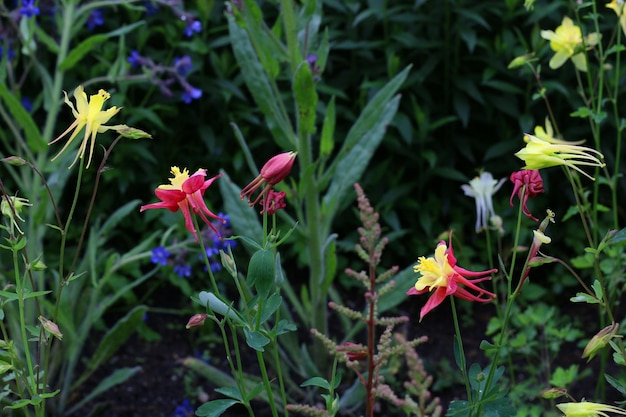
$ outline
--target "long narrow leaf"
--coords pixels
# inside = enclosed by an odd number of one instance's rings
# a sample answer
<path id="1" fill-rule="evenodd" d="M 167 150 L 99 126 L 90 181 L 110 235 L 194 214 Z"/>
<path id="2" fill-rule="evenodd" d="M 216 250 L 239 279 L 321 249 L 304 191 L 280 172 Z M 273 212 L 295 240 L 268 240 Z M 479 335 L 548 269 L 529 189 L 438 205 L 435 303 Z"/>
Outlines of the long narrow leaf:
<path id="1" fill-rule="evenodd" d="M 135 366 L 137 367 L 116 369 L 113 373 L 104 379 L 87 395 L 79 402 L 72 407 L 66 414 L 71 415 L 74 411 L 78 410 L 94 398 L 116 386 L 123 383 L 139 372 L 142 368 L 139 366 Z"/>
<path id="2" fill-rule="evenodd" d="M 21 104 L 8 89 L 5 83 L 0 83 L 0 96 L 7 107 L 11 115 L 24 130 L 28 146 L 34 153 L 46 151 L 47 146 L 46 142 L 43 139 L 39 130 L 29 113 L 25 110 Z"/>
<path id="3" fill-rule="evenodd" d="M 288 119 L 286 119 L 278 105 L 280 98 L 275 95 L 269 80 L 256 54 L 246 31 L 238 25 L 233 16 L 228 15 L 228 24 L 231 43 L 235 57 L 241 69 L 243 77 L 249 90 L 260 109 L 266 117 L 266 122 L 276 141 L 280 146 L 286 149 L 295 149 L 295 144 L 294 133 Z"/>
<path id="4" fill-rule="evenodd" d="M 354 183 L 359 181 L 384 136 L 387 126 L 392 120 L 396 113 L 399 105 L 400 95 L 396 97 L 384 105 L 380 111 L 376 116 L 373 124 L 348 153 L 344 155 L 336 165 L 329 189 L 324 198 L 324 205 L 326 209 L 325 216 L 331 222 L 336 213 L 348 204 L 354 197 L 353 193 L 348 193 Z"/>

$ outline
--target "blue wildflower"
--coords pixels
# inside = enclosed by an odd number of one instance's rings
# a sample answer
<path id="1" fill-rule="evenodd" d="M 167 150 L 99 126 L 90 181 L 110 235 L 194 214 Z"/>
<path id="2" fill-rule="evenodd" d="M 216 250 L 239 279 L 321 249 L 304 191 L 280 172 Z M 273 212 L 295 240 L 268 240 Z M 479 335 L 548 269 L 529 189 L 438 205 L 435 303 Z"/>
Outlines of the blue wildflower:
<path id="1" fill-rule="evenodd" d="M 143 58 L 136 50 L 132 50 L 130 55 L 128 57 L 126 61 L 130 63 L 131 67 L 131 68 L 135 68 L 141 66 L 143 62 Z"/>
<path id="2" fill-rule="evenodd" d="M 188 399 L 183 399 L 182 403 L 176 407 L 176 408 L 174 412 L 171 416 L 172 417 L 186 417 L 193 416 L 194 412 L 194 408 L 191 405 Z"/>
<path id="3" fill-rule="evenodd" d="M 178 264 L 174 266 L 173 270 L 175 274 L 182 278 L 189 277 L 191 276 L 191 266 L 188 264 Z"/>
<path id="4" fill-rule="evenodd" d="M 151 1 L 145 1 L 144 4 L 145 12 L 146 16 L 150 16 L 156 14 L 158 11 L 158 7 Z"/>
<path id="5" fill-rule="evenodd" d="M 15 53 L 13 49 L 9 48 L 4 49 L 4 47 L 0 46 L 0 59 L 2 59 L 5 57 L 10 61 L 15 57 Z"/>
<path id="6" fill-rule="evenodd" d="M 179 58 L 177 57 L 174 58 L 174 67 L 178 73 L 178 74 L 182 76 L 186 76 L 188 72 L 192 69 L 192 63 L 191 58 L 187 55 L 184 56 Z"/>
<path id="7" fill-rule="evenodd" d="M 166 265 L 167 263 L 168 258 L 170 254 L 163 246 L 159 246 L 152 249 L 152 251 L 151 262 L 155 264 Z"/>
<path id="8" fill-rule="evenodd" d="M 23 96 L 20 102 L 23 108 L 29 113 L 32 111 L 33 107 L 32 101 L 31 101 L 29 97 Z"/>
<path id="9" fill-rule="evenodd" d="M 186 21 L 186 26 L 184 30 L 184 34 L 188 37 L 192 37 L 194 33 L 200 33 L 202 29 L 202 25 L 200 21 L 194 19 L 193 17 L 188 19 L 185 16 L 184 20 Z"/>
<path id="10" fill-rule="evenodd" d="M 22 6 L 19 11 L 20 14 L 24 17 L 29 18 L 34 16 L 38 16 L 40 13 L 39 8 L 34 5 L 34 0 L 22 0 Z"/>
<path id="11" fill-rule="evenodd" d="M 94 9 L 90 14 L 86 22 L 86 26 L 88 30 L 92 30 L 96 28 L 98 26 L 102 26 L 104 23 L 103 12 L 99 9 Z"/>
<path id="12" fill-rule="evenodd" d="M 185 87 L 185 91 L 181 94 L 181 98 L 184 103 L 189 104 L 195 99 L 199 99 L 202 95 L 202 90 L 196 88 L 191 86 L 192 85 L 186 85 Z"/>

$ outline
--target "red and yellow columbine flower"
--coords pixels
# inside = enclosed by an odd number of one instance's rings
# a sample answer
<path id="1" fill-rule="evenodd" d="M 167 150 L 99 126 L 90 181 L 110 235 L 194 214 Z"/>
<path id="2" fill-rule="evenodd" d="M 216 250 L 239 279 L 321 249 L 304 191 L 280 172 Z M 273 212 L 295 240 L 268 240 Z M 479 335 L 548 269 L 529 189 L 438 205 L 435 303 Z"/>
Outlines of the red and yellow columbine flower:
<path id="1" fill-rule="evenodd" d="M 73 132 L 61 150 L 52 160 L 57 159 L 68 147 L 81 130 L 85 128 L 84 136 L 75 159 L 70 166 L 70 168 L 74 165 L 79 158 L 83 158 L 89 142 L 89 155 L 86 168 L 90 165 L 95 145 L 95 140 L 97 133 L 101 133 L 111 129 L 115 129 L 120 126 L 105 126 L 104 123 L 106 123 L 122 108 L 112 107 L 104 111 L 102 109 L 104 102 L 110 98 L 109 93 L 104 90 L 100 89 L 97 94 L 90 96 L 89 101 L 82 86 L 78 86 L 74 91 L 74 96 L 76 103 L 76 108 L 69 99 L 66 92 L 64 92 L 65 97 L 64 101 L 71 109 L 73 114 L 76 119 L 66 130 L 49 144 L 55 143 L 70 132 L 73 128 Z"/>
<path id="2" fill-rule="evenodd" d="M 611 9 L 615 12 L 619 19 L 622 30 L 626 35 L 626 15 L 625 4 L 623 0 L 613 0 L 608 4 L 606 4 L 606 7 Z"/>
<path id="3" fill-rule="evenodd" d="M 203 198 L 204 193 L 208 188 L 221 174 L 205 180 L 206 174 L 206 169 L 200 169 L 189 177 L 189 170 L 185 169 L 181 172 L 179 168 L 174 166 L 170 169 L 174 177 L 169 179 L 171 184 L 167 184 L 159 185 L 155 192 L 156 196 L 161 200 L 161 202 L 145 205 L 140 208 L 140 212 L 150 209 L 163 208 L 175 212 L 180 209 L 184 216 L 185 220 L 186 229 L 194 235 L 197 242 L 198 238 L 191 215 L 191 210 L 200 216 L 203 221 L 220 237 L 219 231 L 212 224 L 207 217 L 208 216 L 219 220 L 225 223 L 225 220 L 211 212 L 206 205 Z"/>
<path id="4" fill-rule="evenodd" d="M 600 416 L 607 417 L 611 417 L 606 413 L 614 413 L 622 415 L 626 415 L 626 410 L 615 406 L 598 403 L 587 402 L 586 401 L 575 403 L 576 402 L 556 404 L 558 409 L 567 417 L 596 417 Z"/>
<path id="5" fill-rule="evenodd" d="M 579 71 L 587 71 L 587 64 L 584 52 L 585 48 L 590 48 L 596 45 L 599 41 L 600 35 L 594 32 L 583 38 L 581 28 L 573 23 L 569 17 L 565 16 L 562 21 L 562 23 L 555 31 L 545 30 L 541 30 L 541 37 L 550 41 L 550 46 L 552 50 L 556 52 L 549 62 L 550 68 L 556 69 L 562 66 L 569 57 Z"/>
<path id="6" fill-rule="evenodd" d="M 527 164 L 522 169 L 539 169 L 561 165 L 568 166 L 593 180 L 595 179 L 582 170 L 577 166 L 593 166 L 604 167 L 605 165 L 599 158 L 603 159 L 603 154 L 591 148 L 571 144 L 576 142 L 561 141 L 554 143 L 543 140 L 533 135 L 527 134 L 523 137 L 526 144 L 526 147 L 514 154 Z"/>
<path id="7" fill-rule="evenodd" d="M 495 273 L 496 269 L 479 272 L 472 272 L 457 266 L 457 261 L 454 255 L 452 245 L 452 234 L 450 233 L 449 241 L 450 245 L 449 249 L 443 239 L 437 246 L 434 257 L 427 258 L 422 256 L 414 267 L 414 272 L 422 274 L 414 286 L 406 293 L 410 295 L 419 295 L 429 292 L 434 292 L 420 311 L 420 321 L 429 312 L 443 302 L 446 297 L 451 295 L 465 300 L 481 302 L 488 302 L 494 299 L 496 295 L 475 285 L 476 283 L 491 279 L 490 274 Z M 477 294 L 471 293 L 461 285 L 477 292 Z M 467 279 L 473 276 L 477 279 Z"/>
<path id="8" fill-rule="evenodd" d="M 249 205 L 253 206 L 260 201 L 263 196 L 266 196 L 265 200 L 268 205 L 270 200 L 266 197 L 272 187 L 280 182 L 290 174 L 297 152 L 286 152 L 275 156 L 268 160 L 262 168 L 259 175 L 245 187 L 240 191 L 240 199 L 248 198 Z M 256 198 L 252 201 L 252 195 L 261 187 L 263 187 Z M 269 208 L 264 206 L 265 211 Z"/>

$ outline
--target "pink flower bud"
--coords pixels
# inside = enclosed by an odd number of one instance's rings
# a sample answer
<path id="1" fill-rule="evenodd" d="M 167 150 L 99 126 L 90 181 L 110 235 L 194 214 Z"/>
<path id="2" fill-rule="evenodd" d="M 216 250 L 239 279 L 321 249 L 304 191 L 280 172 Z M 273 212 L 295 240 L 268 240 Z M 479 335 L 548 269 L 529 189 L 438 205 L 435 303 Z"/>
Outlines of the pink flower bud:
<path id="1" fill-rule="evenodd" d="M 187 329 L 191 329 L 190 328 L 203 326 L 204 322 L 208 316 L 209 315 L 204 313 L 202 314 L 196 314 L 191 317 L 188 322 L 186 326 Z"/>

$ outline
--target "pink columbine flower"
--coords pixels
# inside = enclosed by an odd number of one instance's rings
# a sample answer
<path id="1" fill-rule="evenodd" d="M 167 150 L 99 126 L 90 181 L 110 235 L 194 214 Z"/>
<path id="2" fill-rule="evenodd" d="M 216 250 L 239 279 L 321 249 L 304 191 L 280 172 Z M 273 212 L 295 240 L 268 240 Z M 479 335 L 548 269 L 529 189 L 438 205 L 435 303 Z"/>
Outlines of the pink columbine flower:
<path id="1" fill-rule="evenodd" d="M 443 302 L 446 297 L 451 295 L 465 300 L 481 302 L 488 302 L 494 299 L 496 295 L 475 285 L 476 283 L 491 279 L 490 274 L 497 272 L 497 269 L 478 272 L 469 271 L 458 266 L 452 247 L 452 232 L 449 237 L 450 247 L 448 248 L 443 240 L 437 246 L 434 257 L 427 258 L 422 256 L 414 267 L 414 271 L 421 274 L 414 287 L 407 292 L 408 295 L 420 295 L 433 291 L 432 295 L 420 311 L 420 321 L 429 312 Z M 461 286 L 462 285 L 478 293 L 474 294 Z M 467 279 L 473 276 L 477 279 Z"/>
<path id="2" fill-rule="evenodd" d="M 536 197 L 539 194 L 544 192 L 542 179 L 538 170 L 521 170 L 511 174 L 510 179 L 514 184 L 514 188 L 510 198 L 510 204 L 513 208 L 513 198 L 517 195 L 522 205 L 522 210 L 523 214 L 537 222 L 539 220 L 533 216 L 528 209 L 527 204 L 527 199 Z"/>
<path id="3" fill-rule="evenodd" d="M 180 209 L 184 216 L 185 220 L 186 229 L 193 234 L 197 243 L 198 239 L 198 235 L 195 229 L 191 215 L 191 211 L 199 215 L 204 222 L 220 237 L 219 231 L 212 225 L 207 216 L 217 219 L 225 223 L 226 221 L 209 210 L 204 201 L 203 197 L 204 193 L 208 188 L 221 174 L 205 180 L 206 174 L 206 169 L 200 169 L 189 177 L 189 172 L 186 168 L 181 172 L 179 168 L 174 166 L 170 169 L 174 177 L 169 179 L 171 184 L 167 184 L 159 185 L 155 190 L 155 194 L 162 201 L 155 203 L 145 205 L 140 208 L 140 212 L 150 209 L 164 208 L 174 212 Z"/>
<path id="4" fill-rule="evenodd" d="M 241 190 L 240 198 L 248 197 L 249 206 L 253 206 L 261 200 L 262 196 L 268 194 L 272 187 L 280 182 L 290 174 L 297 152 L 286 152 L 275 156 L 268 160 L 261 170 L 259 175 L 245 187 Z M 262 185 L 263 187 L 258 196 L 251 202 L 252 196 Z"/>

